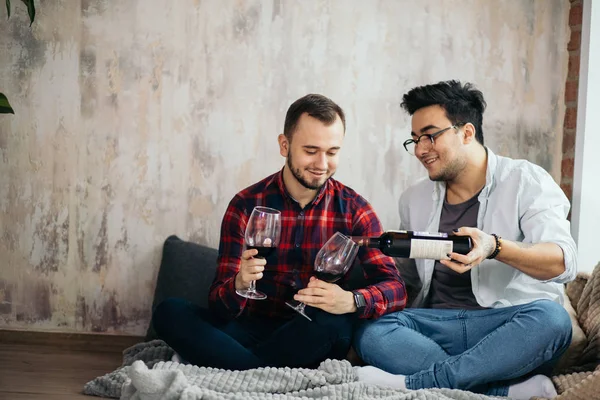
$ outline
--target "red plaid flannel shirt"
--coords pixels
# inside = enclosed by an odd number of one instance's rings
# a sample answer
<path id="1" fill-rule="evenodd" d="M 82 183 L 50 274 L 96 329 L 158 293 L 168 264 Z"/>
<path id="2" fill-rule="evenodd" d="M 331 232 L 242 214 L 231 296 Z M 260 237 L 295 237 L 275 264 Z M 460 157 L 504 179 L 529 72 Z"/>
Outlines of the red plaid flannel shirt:
<path id="1" fill-rule="evenodd" d="M 209 292 L 209 305 L 212 310 L 225 318 L 233 318 L 245 313 L 252 316 L 289 318 L 297 314 L 285 305 L 298 290 L 306 286 L 313 273 L 313 264 L 317 253 L 324 243 L 337 231 L 349 236 L 378 236 L 382 234 L 382 226 L 370 204 L 352 189 L 331 178 L 327 181 L 313 201 L 303 209 L 288 193 L 284 186 L 282 170 L 241 191 L 229 203 L 222 222 L 217 271 Z M 280 243 L 275 252 L 268 257 L 262 279 L 257 281 L 257 289 L 267 294 L 268 298 L 262 301 L 250 300 L 235 294 L 235 277 L 239 270 L 242 253 L 245 249 L 244 234 L 248 219 L 255 206 L 265 206 L 280 210 L 282 227 Z M 361 247 L 357 256 L 369 285 L 357 290 L 365 296 L 366 304 L 360 318 L 377 318 L 387 313 L 403 309 L 406 303 L 405 287 L 392 259 L 377 249 Z M 343 279 L 337 283 L 342 285 Z"/>

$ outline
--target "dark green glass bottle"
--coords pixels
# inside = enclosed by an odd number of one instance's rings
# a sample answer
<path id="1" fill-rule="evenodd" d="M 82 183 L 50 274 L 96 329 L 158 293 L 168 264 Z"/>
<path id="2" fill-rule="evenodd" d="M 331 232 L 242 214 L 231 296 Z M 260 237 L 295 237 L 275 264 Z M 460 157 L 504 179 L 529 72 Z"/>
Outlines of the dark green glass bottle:
<path id="1" fill-rule="evenodd" d="M 353 236 L 352 238 L 359 246 L 367 246 L 371 248 L 378 248 L 386 255 L 394 257 L 420 259 L 432 259 L 437 260 L 444 259 L 448 259 L 447 254 L 454 252 L 461 254 L 468 254 L 473 248 L 471 237 L 444 233 L 435 233 L 411 231 L 386 231 L 380 237 Z"/>

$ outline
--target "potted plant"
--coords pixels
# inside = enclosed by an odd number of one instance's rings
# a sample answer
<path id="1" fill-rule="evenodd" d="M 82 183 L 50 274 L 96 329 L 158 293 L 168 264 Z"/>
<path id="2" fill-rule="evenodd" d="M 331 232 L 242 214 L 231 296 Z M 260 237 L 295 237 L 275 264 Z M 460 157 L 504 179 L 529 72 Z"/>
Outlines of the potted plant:
<path id="1" fill-rule="evenodd" d="M 0 91 L 0 113 L 10 113 L 14 114 L 14 111 L 11 106 L 6 96 Z M 30 20 L 30 26 L 34 21 L 35 15 L 35 11 L 34 0 L 20 0 L 27 5 L 28 13 Z M 6 6 L 7 10 L 8 18 L 10 18 L 11 10 L 11 0 L 6 0 Z"/>

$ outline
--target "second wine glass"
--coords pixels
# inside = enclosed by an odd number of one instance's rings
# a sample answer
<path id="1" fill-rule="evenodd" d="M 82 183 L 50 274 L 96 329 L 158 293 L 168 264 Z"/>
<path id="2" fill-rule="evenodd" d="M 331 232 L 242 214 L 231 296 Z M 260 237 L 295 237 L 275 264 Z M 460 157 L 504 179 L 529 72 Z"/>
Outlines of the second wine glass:
<path id="1" fill-rule="evenodd" d="M 281 229 L 281 212 L 272 208 L 257 206 L 253 210 L 247 224 L 245 232 L 245 242 L 247 249 L 257 249 L 258 253 L 254 258 L 265 258 L 275 251 L 280 241 Z M 266 294 L 256 290 L 256 281 L 251 281 L 248 289 L 236 290 L 237 294 L 243 297 L 256 300 L 262 300 L 267 298 Z"/>
<path id="2" fill-rule="evenodd" d="M 352 265 L 360 247 L 350 238 L 339 232 L 336 232 L 322 247 L 317 254 L 314 264 L 314 272 L 318 279 L 331 283 L 333 283 L 343 277 Z M 305 303 L 295 303 L 286 302 L 287 305 L 309 320 L 313 321 L 305 312 Z"/>

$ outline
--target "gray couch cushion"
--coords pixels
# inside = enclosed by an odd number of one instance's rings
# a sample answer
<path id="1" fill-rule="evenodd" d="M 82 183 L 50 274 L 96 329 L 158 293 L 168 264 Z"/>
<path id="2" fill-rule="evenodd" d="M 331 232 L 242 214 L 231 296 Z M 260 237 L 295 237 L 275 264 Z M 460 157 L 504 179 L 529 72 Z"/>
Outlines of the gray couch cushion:
<path id="1" fill-rule="evenodd" d="M 184 298 L 203 307 L 207 307 L 208 301 L 208 293 L 216 271 L 217 250 L 198 244 L 182 240 L 173 234 L 167 238 L 164 243 L 161 263 L 158 275 L 152 306 L 152 311 L 164 300 L 170 297 L 177 297 Z M 157 338 L 151 323 L 146 334 L 146 340 L 151 340 Z"/>
<path id="2" fill-rule="evenodd" d="M 170 297 L 177 297 L 184 298 L 202 307 L 208 307 L 208 292 L 216 271 L 218 250 L 181 239 L 173 235 L 167 238 L 164 243 L 162 258 L 157 280 L 152 307 L 152 311 L 164 300 Z M 338 284 L 345 289 L 350 290 L 361 288 L 367 286 L 363 275 L 363 271 L 357 259 L 349 272 Z M 151 323 L 146 333 L 146 340 L 152 340 L 157 338 Z"/>

